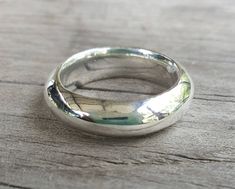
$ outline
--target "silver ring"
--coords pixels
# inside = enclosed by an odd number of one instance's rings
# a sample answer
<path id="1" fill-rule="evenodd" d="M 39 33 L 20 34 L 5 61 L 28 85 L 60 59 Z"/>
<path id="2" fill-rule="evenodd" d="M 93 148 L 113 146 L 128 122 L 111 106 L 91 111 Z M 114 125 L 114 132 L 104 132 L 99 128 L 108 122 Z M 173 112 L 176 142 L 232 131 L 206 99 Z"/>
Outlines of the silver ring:
<path id="1" fill-rule="evenodd" d="M 158 131 L 171 125 L 180 119 L 187 108 L 193 96 L 194 87 L 191 78 L 183 67 L 170 58 L 159 53 L 143 49 L 133 48 L 114 48 L 106 47 L 104 48 L 96 48 L 77 53 L 67 60 L 52 72 L 46 84 L 44 93 L 47 104 L 53 112 L 65 122 L 89 133 L 113 136 L 134 136 L 143 135 Z M 142 97 L 137 99 L 133 99 L 122 97 L 121 100 L 105 98 L 105 95 L 95 96 L 87 96 L 82 93 L 84 85 L 97 81 L 107 80 L 117 78 L 123 78 L 127 80 L 133 78 L 142 80 L 158 85 L 158 91 L 153 94 L 147 94 Z M 90 95 L 94 92 L 91 90 Z"/>

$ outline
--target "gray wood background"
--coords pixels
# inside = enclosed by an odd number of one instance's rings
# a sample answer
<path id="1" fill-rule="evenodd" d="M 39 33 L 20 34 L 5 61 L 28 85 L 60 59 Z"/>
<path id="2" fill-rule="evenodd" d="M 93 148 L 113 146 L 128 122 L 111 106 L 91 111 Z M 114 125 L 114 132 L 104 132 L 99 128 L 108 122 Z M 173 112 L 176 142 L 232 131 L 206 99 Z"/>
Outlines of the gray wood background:
<path id="1" fill-rule="evenodd" d="M 115 0 L 52 0 L 0 0 L 0 143 L 0 188 L 34 189 L 39 188 L 47 189 L 82 188 L 179 188 L 223 188 L 230 189 L 235 188 L 235 57 L 235 0 L 176 0 L 172 1 L 158 0 Z M 42 96 L 43 85 L 52 69 L 71 55 L 79 51 L 99 46 L 126 46 L 147 48 L 166 54 L 182 63 L 190 73 L 195 83 L 195 97 L 190 109 L 181 121 L 169 128 L 158 133 L 143 137 L 127 139 L 117 138 L 90 137 L 73 128 L 67 127 L 60 121 L 47 109 Z"/>

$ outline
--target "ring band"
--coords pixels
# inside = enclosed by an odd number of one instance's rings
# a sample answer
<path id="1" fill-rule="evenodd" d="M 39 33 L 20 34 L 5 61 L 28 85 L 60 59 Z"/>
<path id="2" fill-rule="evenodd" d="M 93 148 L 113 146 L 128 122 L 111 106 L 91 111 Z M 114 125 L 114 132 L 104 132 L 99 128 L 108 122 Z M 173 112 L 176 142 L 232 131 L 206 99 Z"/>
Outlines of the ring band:
<path id="1" fill-rule="evenodd" d="M 65 122 L 78 128 L 86 132 L 103 135 L 116 136 L 134 136 L 143 135 L 157 131 L 167 127 L 179 120 L 187 108 L 193 96 L 194 87 L 191 78 L 183 67 L 170 58 L 159 53 L 143 49 L 133 48 L 114 48 L 106 47 L 104 48 L 96 48 L 77 53 L 67 60 L 52 72 L 45 86 L 44 96 L 48 105 L 53 112 Z M 90 80 L 99 80 L 119 77 L 127 78 L 136 78 L 144 80 L 147 82 L 154 82 L 159 84 L 163 88 L 159 92 L 149 97 L 135 100 L 124 99 L 120 100 L 112 99 L 105 99 L 94 97 L 88 97 L 78 92 L 84 84 L 90 82 Z M 121 64 L 121 66 L 106 61 L 105 65 L 107 66 L 98 73 L 97 68 L 102 61 L 112 59 Z M 143 70 L 149 66 L 148 71 L 139 72 L 135 70 L 135 64 L 130 63 L 130 59 L 139 65 L 144 65 L 139 70 Z M 79 70 L 80 74 L 75 73 Z"/>

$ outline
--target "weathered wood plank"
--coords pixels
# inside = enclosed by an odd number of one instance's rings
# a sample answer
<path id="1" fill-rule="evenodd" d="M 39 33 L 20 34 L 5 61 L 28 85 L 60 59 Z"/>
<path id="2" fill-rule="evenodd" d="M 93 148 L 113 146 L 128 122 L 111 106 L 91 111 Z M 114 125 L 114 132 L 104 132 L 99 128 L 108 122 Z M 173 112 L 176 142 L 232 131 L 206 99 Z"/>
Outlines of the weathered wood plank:
<path id="1" fill-rule="evenodd" d="M 235 168 L 235 134 L 234 130 L 235 120 L 235 67 L 234 60 L 235 40 L 234 36 L 235 28 L 235 4 L 233 0 L 202 0 L 150 1 L 146 2 L 139 0 L 134 1 L 84 0 L 59 1 L 1 0 L 0 5 L 0 97 L 0 188 L 100 188 L 234 188 Z M 52 69 L 71 55 L 83 49 L 109 45 L 114 46 L 134 46 L 156 50 L 171 56 L 182 63 L 193 77 L 196 86 L 195 97 L 190 109 L 181 121 L 173 126 L 158 133 L 149 136 L 129 139 L 94 137 L 88 136 L 73 128 L 68 127 L 54 116 L 47 108 L 42 97 L 43 84 Z M 103 87 L 102 83 L 98 84 Z"/>
<path id="2" fill-rule="evenodd" d="M 185 58 L 185 63 L 190 62 L 203 64 L 208 61 L 213 63 L 230 62 L 234 62 L 233 49 L 234 39 L 233 35 L 234 31 L 234 26 L 230 23 L 234 23 L 233 9 L 228 0 L 220 5 L 219 1 L 197 3 L 197 5 L 190 5 L 190 1 L 182 3 L 179 2 L 166 4 L 155 1 L 142 5 L 142 3 L 132 3 L 131 1 L 111 4 L 106 1 L 97 4 L 97 1 L 88 1 L 77 3 L 72 1 L 73 4 L 66 1 L 55 1 L 51 9 L 52 3 L 42 2 L 37 5 L 30 1 L 25 1 L 18 6 L 14 1 L 3 3 L 1 17 L 3 21 L 1 24 L 1 40 L 0 53 L 4 71 L 1 75 L 1 79 L 15 80 L 15 74 L 19 75 L 23 79 L 28 81 L 32 80 L 36 81 L 41 79 L 41 77 L 35 76 L 31 69 L 35 68 L 46 76 L 48 71 L 69 56 L 79 50 L 99 46 L 139 46 L 145 48 L 151 48 L 170 55 L 181 61 Z M 127 8 L 133 6 L 133 13 L 125 10 L 121 16 L 112 12 L 117 11 L 123 6 Z M 142 9 L 150 6 L 155 8 L 146 14 L 141 14 Z M 133 16 L 128 18 L 133 20 L 124 27 L 125 19 L 130 13 Z M 70 6 L 72 6 L 68 12 L 64 11 Z M 23 5 L 28 4 L 29 10 Z M 7 70 L 14 68 L 10 73 Z M 22 69 L 19 65 L 25 66 Z M 21 71 L 26 70 L 27 74 Z M 96 17 L 92 17 L 95 13 Z"/>
<path id="3" fill-rule="evenodd" d="M 163 174 L 170 174 L 169 166 L 173 164 L 173 170 L 181 168 L 185 171 L 179 175 L 175 175 L 173 179 L 180 180 L 183 174 L 184 176 L 183 183 L 178 185 L 179 188 L 183 186 L 193 185 L 192 183 L 201 183 L 201 177 L 196 179 L 194 174 L 205 171 L 202 165 L 206 164 L 206 168 L 210 170 L 217 166 L 220 168 L 220 172 L 226 175 L 215 182 L 219 183 L 234 176 L 234 155 L 235 151 L 234 146 L 234 119 L 229 119 L 229 115 L 235 113 L 234 107 L 230 106 L 231 102 L 224 102 L 199 99 L 195 99 L 190 112 L 175 126 L 156 134 L 147 137 L 135 139 L 114 139 L 92 138 L 82 134 L 75 129 L 65 127 L 65 125 L 56 119 L 47 109 L 43 102 L 42 93 L 42 86 L 24 85 L 23 87 L 16 84 L 1 84 L 0 94 L 7 92 L 10 96 L 0 95 L 5 97 L 0 104 L 1 108 L 0 117 L 2 125 L 1 130 L 1 151 L 7 153 L 2 153 L 2 160 L 5 164 L 7 161 L 10 165 L 5 167 L 3 173 L 6 174 L 17 166 L 19 170 L 26 168 L 30 170 L 39 167 L 39 172 L 43 172 L 41 167 L 47 170 L 54 165 L 60 169 L 71 169 L 75 171 L 73 179 L 77 178 L 81 168 L 87 169 L 87 176 L 93 173 L 94 167 L 98 166 L 96 172 L 100 169 L 108 171 L 103 175 L 103 179 L 110 176 L 110 169 L 113 169 L 114 175 L 118 177 L 119 171 L 123 170 L 123 166 L 128 166 L 130 172 L 134 171 L 136 175 L 131 177 L 135 181 L 122 181 L 126 177 L 121 177 L 117 184 L 117 188 L 121 181 L 124 185 L 132 184 L 138 179 L 148 179 L 142 176 L 142 171 L 136 172 L 135 169 L 140 167 L 152 170 L 146 167 L 152 167 L 154 173 L 161 164 Z M 152 176 L 154 180 L 165 183 L 165 187 L 170 187 L 172 183 L 168 186 L 163 176 Z M 203 184 L 207 187 L 212 187 L 216 184 L 205 180 Z M 25 172 L 25 177 L 34 180 L 30 171 L 29 175 Z M 214 178 L 209 171 L 206 179 Z M 152 183 L 148 180 L 149 187 L 154 187 L 156 183 Z M 141 184 L 137 184 L 140 188 L 147 184 L 145 181 Z M 16 89 L 22 98 L 18 98 L 18 94 L 14 93 Z M 215 114 L 215 112 L 224 112 L 221 115 Z M 190 171 L 185 170 L 186 167 L 191 167 Z M 51 175 L 57 174 L 57 168 Z M 228 114 L 226 122 L 223 117 Z M 94 179 L 102 179 L 102 173 L 99 177 Z M 7 148 L 17 150 L 12 152 Z M 45 178 L 43 177 L 40 184 L 42 184 Z M 223 97 L 216 97 L 222 101 Z M 17 170 L 13 175 L 20 173 Z M 28 103 L 31 106 L 23 106 Z M 65 177 L 64 182 L 68 182 Z M 59 182 L 56 178 L 55 183 Z M 81 184 L 85 181 L 80 180 Z M 30 181 L 27 178 L 26 183 Z M 27 165 L 23 164 L 27 161 Z M 156 172 L 161 175 L 162 173 Z"/>
<path id="4" fill-rule="evenodd" d="M 48 187 L 54 184 L 69 186 L 70 178 L 75 187 L 79 183 L 84 184 L 91 182 L 88 186 L 92 186 L 92 182 L 101 182 L 103 186 L 109 187 L 105 180 L 108 179 L 110 183 L 113 177 L 118 179 L 116 186 L 134 184 L 132 188 L 138 187 L 140 188 L 146 185 L 150 187 L 161 186 L 161 182 L 167 188 L 172 187 L 172 184 L 176 184 L 176 188 L 185 187 L 193 187 L 194 183 L 204 185 L 207 187 L 214 187 L 222 183 L 232 187 L 234 174 L 234 159 L 232 160 L 234 149 L 233 133 L 229 129 L 227 131 L 217 131 L 192 128 L 188 128 L 183 122 L 174 127 L 163 131 L 159 134 L 133 140 L 125 139 L 115 139 L 89 138 L 72 129 L 65 129 L 60 122 L 39 119 L 17 118 L 9 116 L 1 117 L 3 127 L 1 139 L 1 151 L 3 164 L 1 173 L 3 178 L 11 183 L 29 186 L 35 186 L 33 182 L 37 181 L 42 187 Z M 22 135 L 22 126 L 25 132 Z M 47 180 L 50 176 L 54 179 Z M 93 180 L 88 181 L 86 177 Z"/>

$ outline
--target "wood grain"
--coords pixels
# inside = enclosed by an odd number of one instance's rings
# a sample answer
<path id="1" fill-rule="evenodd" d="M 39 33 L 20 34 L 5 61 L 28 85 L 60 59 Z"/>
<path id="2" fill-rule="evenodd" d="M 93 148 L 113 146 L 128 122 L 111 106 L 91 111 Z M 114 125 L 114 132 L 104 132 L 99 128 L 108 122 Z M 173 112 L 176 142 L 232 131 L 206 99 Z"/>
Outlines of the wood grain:
<path id="1" fill-rule="evenodd" d="M 231 0 L 189 0 L 161 1 L 121 0 L 117 1 L 103 0 L 69 0 L 38 1 L 22 0 L 0 0 L 0 97 L 0 188 L 36 189 L 67 188 L 207 188 L 235 188 L 235 62 L 235 2 Z M 189 110 L 182 120 L 173 126 L 158 133 L 138 138 L 107 138 L 90 136 L 66 125 L 59 120 L 47 109 L 42 96 L 43 85 L 52 69 L 71 55 L 81 50 L 101 46 L 123 46 L 140 47 L 155 50 L 166 54 L 182 63 L 187 68 L 195 83 L 195 97 Z"/>

